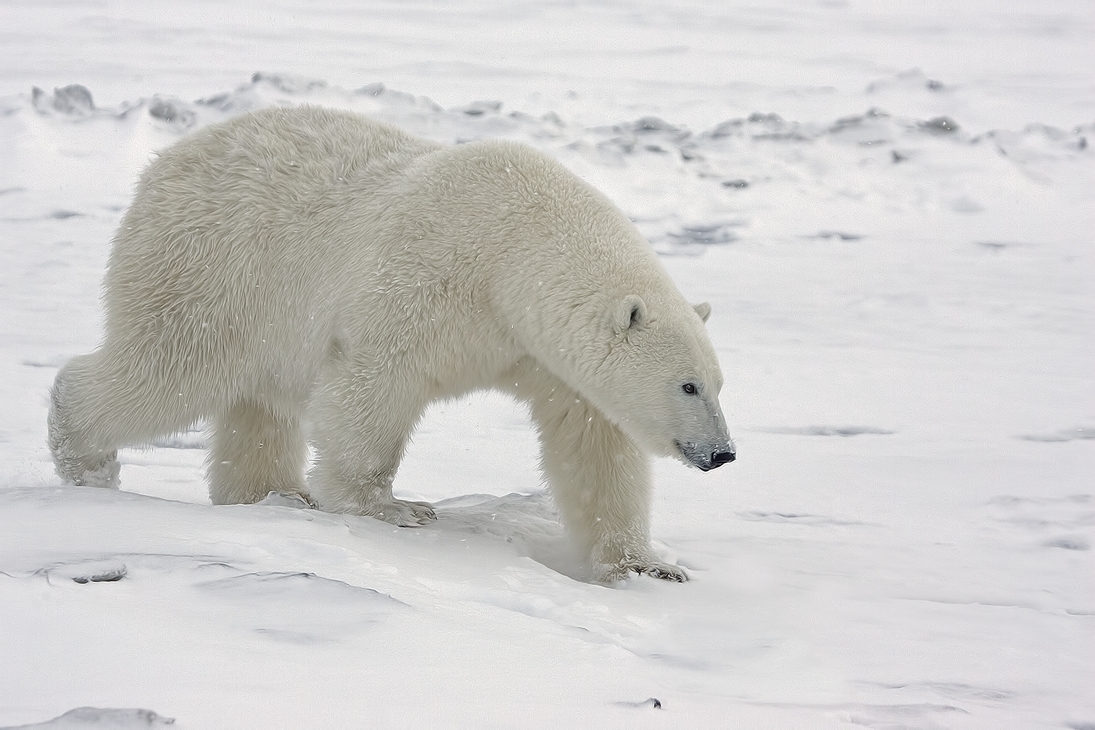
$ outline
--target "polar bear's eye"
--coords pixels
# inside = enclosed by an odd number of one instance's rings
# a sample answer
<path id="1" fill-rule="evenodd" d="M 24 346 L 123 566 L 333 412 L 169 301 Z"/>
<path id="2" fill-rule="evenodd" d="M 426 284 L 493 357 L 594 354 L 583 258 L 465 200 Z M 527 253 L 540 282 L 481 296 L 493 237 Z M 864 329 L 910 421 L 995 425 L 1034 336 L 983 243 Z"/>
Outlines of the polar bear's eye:
<path id="1" fill-rule="evenodd" d="M 697 391 L 696 385 L 692 383 L 685 383 L 682 387 L 682 389 L 686 394 L 691 395 L 696 395 Z"/>

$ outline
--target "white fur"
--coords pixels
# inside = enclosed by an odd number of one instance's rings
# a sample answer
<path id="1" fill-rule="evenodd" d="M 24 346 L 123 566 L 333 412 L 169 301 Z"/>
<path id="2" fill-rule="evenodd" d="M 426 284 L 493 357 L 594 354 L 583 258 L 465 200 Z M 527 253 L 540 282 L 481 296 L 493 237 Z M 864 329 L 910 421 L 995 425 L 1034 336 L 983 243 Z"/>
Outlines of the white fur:
<path id="1" fill-rule="evenodd" d="M 650 454 L 678 456 L 732 451 L 717 400 L 722 375 L 702 325 L 710 307 L 689 307 L 635 227 L 607 200 L 557 163 L 528 147 L 502 141 L 443 147 L 349 113 L 307 107 L 265 110 L 202 130 L 165 151 L 147 169 L 116 237 L 105 281 L 106 338 L 97 352 L 71 360 L 59 374 L 51 394 L 50 444 L 60 476 L 78 484 L 117 486 L 116 449 L 179 431 L 204 418 L 213 425 L 209 478 L 213 503 L 255 502 L 273 491 L 311 495 L 322 508 L 373 516 L 405 526 L 433 519 L 431 506 L 392 499 L 391 484 L 408 439 L 428 403 L 484 387 L 505 390 L 528 402 L 542 441 L 543 468 L 566 523 L 608 580 L 636 571 L 682 580 L 683 570 L 657 562 L 649 548 Z M 307 421 L 318 459 L 305 482 Z M 685 381 L 697 385 L 696 396 L 681 392 Z"/>

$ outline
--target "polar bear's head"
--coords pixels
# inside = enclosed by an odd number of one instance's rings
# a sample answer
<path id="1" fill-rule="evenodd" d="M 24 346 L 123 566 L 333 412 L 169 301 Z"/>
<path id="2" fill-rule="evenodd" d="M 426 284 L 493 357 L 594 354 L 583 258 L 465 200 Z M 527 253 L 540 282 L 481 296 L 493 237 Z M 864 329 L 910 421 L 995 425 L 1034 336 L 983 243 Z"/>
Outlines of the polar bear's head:
<path id="1" fill-rule="evenodd" d="M 716 468 L 735 459 L 736 449 L 729 436 L 718 396 L 723 384 L 722 373 L 704 327 L 711 308 L 705 303 L 690 308 L 682 302 L 663 300 L 649 307 L 643 297 L 630 293 L 611 304 L 604 333 L 610 340 L 607 356 L 598 369 L 599 389 L 609 416 L 646 451 L 659 456 L 673 456 L 704 471 Z"/>

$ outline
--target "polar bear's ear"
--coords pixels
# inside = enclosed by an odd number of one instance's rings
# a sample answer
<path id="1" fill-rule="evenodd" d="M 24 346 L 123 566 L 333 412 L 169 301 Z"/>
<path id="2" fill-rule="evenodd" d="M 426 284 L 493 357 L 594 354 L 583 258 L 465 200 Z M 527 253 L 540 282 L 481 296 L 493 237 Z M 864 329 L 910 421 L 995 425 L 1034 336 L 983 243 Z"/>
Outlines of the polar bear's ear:
<path id="1" fill-rule="evenodd" d="M 646 320 L 647 312 L 645 303 L 641 297 L 631 293 L 618 302 L 613 313 L 613 322 L 615 333 L 620 334 L 629 329 L 641 326 Z"/>
<path id="2" fill-rule="evenodd" d="M 709 303 L 705 302 L 693 305 L 693 308 L 704 323 L 706 323 L 711 313 L 711 307 Z"/>

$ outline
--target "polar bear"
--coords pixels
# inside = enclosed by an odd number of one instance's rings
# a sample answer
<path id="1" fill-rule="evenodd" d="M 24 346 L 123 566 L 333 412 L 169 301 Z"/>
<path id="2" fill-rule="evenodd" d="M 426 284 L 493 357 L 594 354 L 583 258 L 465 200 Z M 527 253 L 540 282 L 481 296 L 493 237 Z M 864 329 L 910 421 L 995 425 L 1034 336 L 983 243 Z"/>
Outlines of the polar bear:
<path id="1" fill-rule="evenodd" d="M 550 158 L 524 145 L 498 141 L 441 146 L 349 112 L 301 107 L 260 110 L 204 129 L 167 148 L 146 170 L 114 241 L 104 282 L 105 338 L 97 351 L 68 361 L 50 391 L 49 444 L 60 477 L 75 484 L 118 486 L 117 449 L 170 435 L 205 419 L 213 430 L 207 474 L 214 504 L 256 502 L 272 491 L 305 496 L 324 510 L 372 516 L 405 527 L 436 519 L 430 504 L 394 499 L 391 484 L 409 438 L 427 404 L 478 389 L 499 389 L 527 402 L 541 441 L 543 471 L 564 522 L 605 582 L 636 572 L 681 581 L 685 571 L 657 559 L 649 544 L 650 456 L 673 456 L 706 471 L 736 458 L 717 396 L 724 380 L 704 326 L 710 307 L 688 305 L 637 228 L 607 199 Z M 309 440 L 317 456 L 306 481 Z"/>

